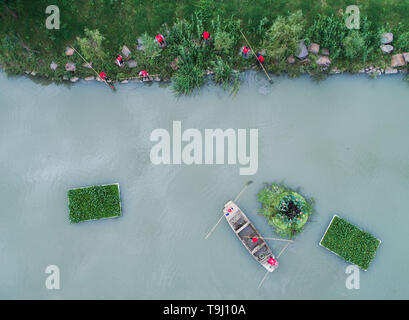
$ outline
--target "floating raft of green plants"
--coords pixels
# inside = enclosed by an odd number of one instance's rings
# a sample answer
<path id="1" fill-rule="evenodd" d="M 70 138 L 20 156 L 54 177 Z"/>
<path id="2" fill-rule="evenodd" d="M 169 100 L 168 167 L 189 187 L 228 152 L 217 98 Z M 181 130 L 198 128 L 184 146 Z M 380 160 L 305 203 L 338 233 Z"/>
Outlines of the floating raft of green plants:
<path id="1" fill-rule="evenodd" d="M 365 271 L 367 270 L 371 262 L 374 258 L 381 241 L 369 233 L 362 230 L 336 215 L 334 215 L 326 231 L 319 244 L 342 258 L 346 261 L 356 265 Z"/>
<path id="2" fill-rule="evenodd" d="M 77 188 L 68 190 L 69 219 L 71 223 L 79 223 L 79 222 L 96 220 L 110 218 L 115 218 L 121 216 L 121 209 L 119 183 L 95 186 Z"/>

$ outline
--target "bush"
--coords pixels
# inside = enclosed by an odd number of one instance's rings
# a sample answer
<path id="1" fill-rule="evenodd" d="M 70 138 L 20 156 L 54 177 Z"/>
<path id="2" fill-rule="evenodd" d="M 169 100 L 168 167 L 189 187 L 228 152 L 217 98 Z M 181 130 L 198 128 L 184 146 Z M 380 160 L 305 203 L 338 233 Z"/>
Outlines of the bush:
<path id="1" fill-rule="evenodd" d="M 214 81 L 219 84 L 223 83 L 226 87 L 228 84 L 232 79 L 232 74 L 233 70 L 231 65 L 219 57 L 217 57 L 217 61 L 215 63 L 213 60 L 212 64 L 214 73 Z"/>
<path id="2" fill-rule="evenodd" d="M 298 49 L 298 45 L 303 36 L 304 24 L 303 16 L 301 11 L 292 14 L 288 17 L 279 16 L 266 33 L 266 38 L 264 42 L 264 47 L 268 56 L 272 58 L 278 65 L 283 64 L 288 56 L 296 54 Z"/>
<path id="3" fill-rule="evenodd" d="M 219 31 L 215 33 L 214 39 L 214 46 L 217 51 L 220 51 L 226 54 L 230 53 L 229 52 L 232 48 L 234 44 L 234 40 L 232 36 L 228 33 L 224 31 Z"/>
<path id="4" fill-rule="evenodd" d="M 346 58 L 353 60 L 357 58 L 361 58 L 363 60 L 361 61 L 366 61 L 368 54 L 368 49 L 366 46 L 365 40 L 363 36 L 361 36 L 360 32 L 356 30 L 353 30 L 348 36 L 344 38 L 343 43 L 343 44 L 345 51 L 344 53 Z"/>
<path id="5" fill-rule="evenodd" d="M 409 51 L 409 30 L 408 32 L 404 32 L 399 35 L 396 40 L 395 45 L 398 50 Z"/>
<path id="6" fill-rule="evenodd" d="M 192 93 L 193 89 L 199 89 L 204 82 L 204 73 L 201 68 L 194 64 L 189 64 L 185 63 L 180 67 L 174 76 L 172 85 L 174 91 L 177 95 L 188 94 Z"/>
<path id="7" fill-rule="evenodd" d="M 340 17 L 336 17 L 333 15 L 329 16 L 325 16 L 319 15 L 317 20 L 315 20 L 313 24 L 307 31 L 307 42 L 314 42 L 319 43 L 321 47 L 328 48 L 330 51 L 332 59 L 338 57 L 342 52 L 342 45 L 347 33 L 347 29 L 344 22 Z"/>
<path id="8" fill-rule="evenodd" d="M 148 58 L 153 59 L 159 56 L 161 52 L 162 49 L 154 39 L 155 38 L 151 37 L 146 33 L 144 33 L 141 37 L 141 39 L 143 47 L 143 51 L 144 55 Z"/>
<path id="9" fill-rule="evenodd" d="M 332 220 L 320 243 L 325 248 L 338 255 L 346 261 L 356 265 L 364 270 L 367 270 L 380 244 L 380 240 L 376 238 L 369 233 L 361 230 L 345 220 L 335 215 Z"/>
<path id="10" fill-rule="evenodd" d="M 95 186 L 73 189 L 68 190 L 69 219 L 71 223 L 77 223 L 90 220 L 95 220 L 105 218 L 111 218 L 121 216 L 121 210 L 119 188 L 119 184 L 112 184 L 108 185 Z"/>
<path id="11" fill-rule="evenodd" d="M 103 43 L 105 37 L 101 35 L 98 30 L 90 30 L 86 27 L 84 31 L 86 36 L 83 38 L 77 37 L 77 42 L 81 51 L 82 55 L 89 61 L 102 60 L 106 58 L 106 53 L 104 52 Z"/>

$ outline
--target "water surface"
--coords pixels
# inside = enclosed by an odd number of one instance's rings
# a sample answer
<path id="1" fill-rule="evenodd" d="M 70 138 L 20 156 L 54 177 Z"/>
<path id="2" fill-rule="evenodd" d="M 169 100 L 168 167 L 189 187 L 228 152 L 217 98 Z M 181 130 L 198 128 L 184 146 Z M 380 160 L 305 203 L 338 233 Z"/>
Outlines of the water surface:
<path id="1" fill-rule="evenodd" d="M 409 150 L 407 141 L 409 133 L 409 86 L 398 77 L 386 77 L 374 80 L 359 76 L 336 76 L 318 84 L 307 78 L 294 79 L 278 78 L 272 87 L 266 85 L 262 75 L 249 74 L 236 97 L 232 97 L 221 89 L 210 85 L 193 97 L 175 98 L 170 89 L 129 83 L 113 93 L 100 83 L 79 83 L 72 86 L 37 84 L 26 78 L 9 78 L 0 73 L 0 257 L 0 298 L 79 299 L 92 298 L 135 299 L 328 299 L 409 298 L 407 267 L 409 263 L 407 200 L 409 196 Z M 265 182 L 283 182 L 316 200 L 316 213 L 303 231 L 280 259 L 280 268 L 268 277 L 259 291 L 257 287 L 265 271 L 251 258 L 224 221 L 207 241 L 205 235 L 218 219 L 225 202 L 234 197 L 249 178 L 254 182 L 237 202 L 264 236 L 274 236 L 264 218 L 257 215 L 256 195 Z M 255 128 L 259 129 L 259 168 L 257 174 L 251 177 L 239 176 L 239 165 L 153 165 L 150 161 L 150 133 L 157 128 L 172 129 L 173 120 L 182 120 L 182 129 Z M 348 290 L 345 285 L 347 263 L 317 245 L 334 213 L 372 233 L 383 241 L 368 272 L 360 272 L 360 290 Z M 122 218 L 73 225 L 69 223 L 66 192 L 68 188 L 113 182 L 120 183 L 123 214 Z M 59 266 L 61 274 L 61 290 L 45 289 L 45 267 L 53 264 Z M 283 245 L 279 242 L 268 242 L 277 254 Z"/>

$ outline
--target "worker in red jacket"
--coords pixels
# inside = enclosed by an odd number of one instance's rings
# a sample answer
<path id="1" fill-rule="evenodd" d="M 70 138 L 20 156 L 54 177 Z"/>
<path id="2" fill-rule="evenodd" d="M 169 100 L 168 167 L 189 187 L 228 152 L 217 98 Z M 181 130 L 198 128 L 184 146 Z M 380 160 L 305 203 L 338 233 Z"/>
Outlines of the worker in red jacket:
<path id="1" fill-rule="evenodd" d="M 166 46 L 166 42 L 163 36 L 164 35 L 159 34 L 157 35 L 156 35 L 155 39 L 158 44 L 163 48 Z"/>
<path id="2" fill-rule="evenodd" d="M 249 54 L 250 49 L 246 46 L 243 46 L 242 49 L 242 53 L 243 57 L 247 59 Z"/>
<path id="3" fill-rule="evenodd" d="M 116 59 L 117 64 L 121 67 L 122 67 L 124 62 L 121 56 L 122 55 L 118 55 Z"/>
<path id="4" fill-rule="evenodd" d="M 263 64 L 264 60 L 264 58 L 259 52 L 257 55 L 257 58 L 260 64 Z"/>
<path id="5" fill-rule="evenodd" d="M 106 74 L 105 72 L 101 72 L 99 75 L 101 79 L 105 81 L 109 81 L 109 79 Z"/>
<path id="6" fill-rule="evenodd" d="M 149 80 L 149 75 L 147 71 L 143 70 L 142 69 L 139 73 L 139 76 L 141 76 L 143 81 Z"/>

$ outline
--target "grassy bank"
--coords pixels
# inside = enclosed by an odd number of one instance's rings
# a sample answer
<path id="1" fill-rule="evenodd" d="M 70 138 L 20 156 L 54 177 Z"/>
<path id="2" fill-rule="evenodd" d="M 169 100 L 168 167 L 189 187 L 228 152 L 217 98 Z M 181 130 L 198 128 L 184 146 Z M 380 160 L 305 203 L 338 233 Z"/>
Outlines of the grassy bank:
<path id="1" fill-rule="evenodd" d="M 45 8 L 49 5 L 49 1 L 0 0 L 0 62 L 9 74 L 21 74 L 27 71 L 35 71 L 36 75 L 60 81 L 64 78 L 95 76 L 92 70 L 82 67 L 83 62 L 77 54 L 66 56 L 64 52 L 67 46 L 73 45 L 92 62 L 95 69 L 106 72 L 111 79 L 118 80 L 137 76 L 140 70 L 145 69 L 151 74 L 157 74 L 163 79 L 172 78 L 174 91 L 179 94 L 188 94 L 203 84 L 205 74 L 212 73 L 215 81 L 226 86 L 232 85 L 236 88 L 238 83 L 236 71 L 258 65 L 254 57 L 246 60 L 239 56 L 239 48 L 246 44 L 239 30 L 245 33 L 255 50 L 265 52 L 265 66 L 268 71 L 279 74 L 285 72 L 295 77 L 301 73 L 320 74 L 328 72 L 330 68 L 323 68 L 317 64 L 318 55 L 310 54 L 309 61 L 296 60 L 295 64 L 289 64 L 287 58 L 296 54 L 298 42 L 305 38 L 307 44 L 315 42 L 330 50 L 331 68 L 349 72 L 356 72 L 367 66 L 376 66 L 383 68 L 390 66 L 391 56 L 380 51 L 380 33 L 394 32 L 393 53 L 409 52 L 409 2 L 394 0 L 355 1 L 361 12 L 361 29 L 352 31 L 345 27 L 343 12 L 350 2 L 342 0 L 300 0 L 216 1 L 206 0 L 188 1 L 92 0 L 76 1 L 60 0 L 57 4 L 60 10 L 61 23 L 59 30 L 48 30 L 45 26 Z M 125 44 L 132 52 L 129 58 L 138 64 L 135 68 L 124 67 L 120 69 L 113 61 Z M 165 35 L 168 45 L 164 50 L 158 48 L 153 39 L 158 32 Z M 204 29 L 210 32 L 212 39 L 207 45 L 199 43 Z M 76 64 L 76 72 L 65 71 L 64 66 L 68 62 Z M 138 38 L 142 40 L 144 50 L 137 50 Z M 59 64 L 56 70 L 49 69 L 52 62 Z"/>

